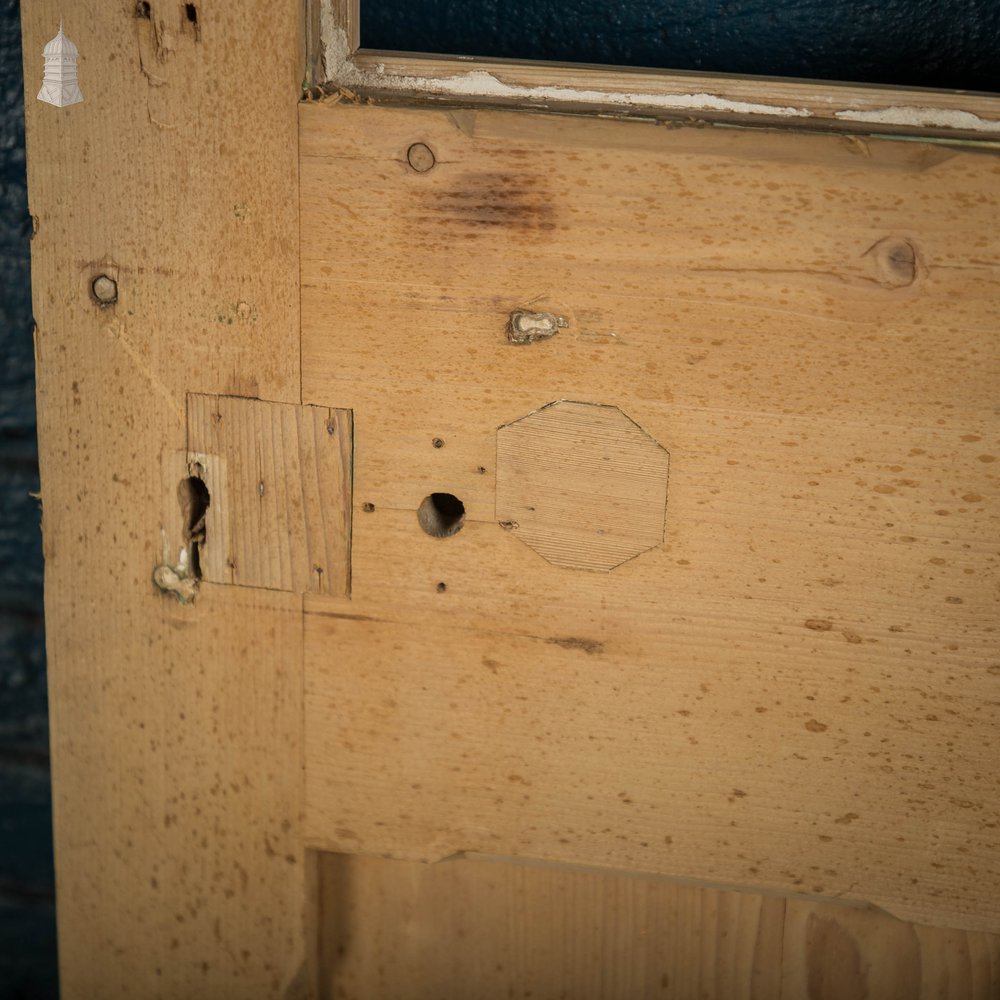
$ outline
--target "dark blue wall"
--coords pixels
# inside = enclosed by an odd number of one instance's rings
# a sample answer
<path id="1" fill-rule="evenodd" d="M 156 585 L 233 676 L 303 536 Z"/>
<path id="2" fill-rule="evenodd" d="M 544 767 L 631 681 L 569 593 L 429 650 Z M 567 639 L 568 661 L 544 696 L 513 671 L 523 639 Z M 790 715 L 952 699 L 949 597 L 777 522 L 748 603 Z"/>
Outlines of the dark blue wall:
<path id="1" fill-rule="evenodd" d="M 1000 89 L 1000 0 L 671 0 L 366 0 L 362 0 L 362 44 L 369 48 L 584 62 L 986 90 Z"/>
<path id="2" fill-rule="evenodd" d="M 40 1000 L 56 995 L 56 969 L 51 824 L 42 614 L 42 567 L 39 502 L 29 494 L 38 490 L 29 255 L 30 222 L 26 199 L 19 10 L 18 0 L 0 0 L 0 631 L 0 997 Z"/>
<path id="3" fill-rule="evenodd" d="M 1000 90 L 1000 0 L 882 0 L 878 2 L 787 0 L 768 3 L 745 0 L 668 0 L 625 2 L 580 0 L 364 0 L 363 43 L 374 48 L 592 62 L 698 70 L 843 79 L 988 90 Z M 37 490 L 29 271 L 29 223 L 25 192 L 19 13 L 17 0 L 0 0 L 0 471 L 0 999 L 54 997 L 56 985 L 49 790 L 38 503 L 28 494 Z"/>

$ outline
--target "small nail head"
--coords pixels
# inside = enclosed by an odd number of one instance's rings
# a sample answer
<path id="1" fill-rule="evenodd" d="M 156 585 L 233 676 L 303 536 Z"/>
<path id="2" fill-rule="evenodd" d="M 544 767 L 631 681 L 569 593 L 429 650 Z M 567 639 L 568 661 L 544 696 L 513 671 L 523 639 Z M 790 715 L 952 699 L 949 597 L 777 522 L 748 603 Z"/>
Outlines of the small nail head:
<path id="1" fill-rule="evenodd" d="M 110 305 L 116 302 L 118 297 L 117 281 L 105 274 L 101 274 L 94 279 L 91 286 L 92 294 L 99 305 L 105 306 Z"/>
<path id="2" fill-rule="evenodd" d="M 437 449 L 444 447 L 444 440 L 438 437 L 435 437 L 432 442 L 433 447 Z"/>
<path id="3" fill-rule="evenodd" d="M 367 513 L 375 512 L 375 504 L 371 502 L 364 502 L 362 505 L 362 510 Z"/>
<path id="4" fill-rule="evenodd" d="M 445 582 L 439 582 L 436 587 L 437 593 L 443 593 L 447 590 L 447 586 Z"/>
<path id="5" fill-rule="evenodd" d="M 411 145 L 407 151 L 407 162 L 414 171 L 421 173 L 429 171 L 436 164 L 436 159 L 432 150 L 425 143 L 419 142 Z"/>

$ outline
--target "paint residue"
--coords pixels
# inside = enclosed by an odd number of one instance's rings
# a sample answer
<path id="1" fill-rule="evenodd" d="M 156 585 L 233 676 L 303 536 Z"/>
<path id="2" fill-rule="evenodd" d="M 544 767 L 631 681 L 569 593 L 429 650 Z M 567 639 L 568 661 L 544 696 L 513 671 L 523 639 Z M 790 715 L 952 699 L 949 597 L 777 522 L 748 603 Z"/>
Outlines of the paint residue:
<path id="1" fill-rule="evenodd" d="M 1000 120 L 985 119 L 970 112 L 954 109 L 923 107 L 892 106 L 886 108 L 867 110 L 847 110 L 835 112 L 835 117 L 840 120 L 851 121 L 869 124 L 900 126 L 919 128 L 935 128 L 994 133 L 1000 131 Z"/>
<path id="2" fill-rule="evenodd" d="M 589 104 L 646 110 L 670 111 L 695 115 L 699 113 L 725 113 L 756 117 L 796 119 L 832 118 L 839 121 L 881 126 L 921 129 L 937 129 L 994 134 L 1000 133 L 1000 119 L 985 118 L 972 112 L 951 108 L 895 105 L 881 108 L 830 110 L 821 114 L 809 108 L 739 100 L 704 91 L 664 93 L 644 92 L 625 92 L 551 85 L 527 85 L 507 82 L 486 69 L 474 69 L 447 76 L 427 77 L 390 73 L 383 62 L 370 69 L 358 67 L 352 60 L 352 51 L 347 34 L 337 23 L 330 0 L 324 0 L 320 11 L 326 78 L 338 85 L 417 95 L 526 102 L 547 106 L 566 106 Z M 833 92 L 822 97 L 818 92 L 814 99 L 832 106 L 836 99 Z"/>

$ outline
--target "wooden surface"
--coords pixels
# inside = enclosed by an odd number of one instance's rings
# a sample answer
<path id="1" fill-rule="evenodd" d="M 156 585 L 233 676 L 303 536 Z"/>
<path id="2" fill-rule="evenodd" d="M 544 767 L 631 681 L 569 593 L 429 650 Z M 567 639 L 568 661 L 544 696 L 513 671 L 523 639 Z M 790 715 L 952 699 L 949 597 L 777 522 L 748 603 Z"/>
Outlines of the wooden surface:
<path id="1" fill-rule="evenodd" d="M 324 849 L 437 859 L 461 850 L 564 861 L 871 902 L 902 918 L 974 929 L 1000 929 L 1000 876 L 994 859 L 1000 799 L 993 763 L 1000 713 L 995 630 L 997 587 L 997 316 L 1000 159 L 928 145 L 504 114 L 307 105 L 301 109 L 303 401 L 354 410 L 356 443 L 352 604 L 306 597 L 307 837 Z M 557 398 L 617 406 L 671 453 L 665 543 L 604 575 L 550 565 L 496 522 L 496 431 Z M 428 538 L 414 511 L 435 490 L 464 501 L 466 524 L 453 538 Z M 511 345 L 507 319 L 517 309 L 545 309 L 569 324 L 543 343 Z M 422 173 L 409 166 L 407 150 L 423 142 L 437 162 Z"/>
<path id="2" fill-rule="evenodd" d="M 280 590 L 350 596 L 352 425 L 350 411 L 202 395 L 188 396 L 188 466 L 197 466 L 212 499 L 206 517 L 206 543 L 200 560 L 206 581 Z"/>
<path id="3" fill-rule="evenodd" d="M 559 400 L 497 430 L 496 521 L 548 561 L 564 567 L 607 571 L 663 543 L 669 459 L 667 451 L 617 408 Z"/>
<path id="4" fill-rule="evenodd" d="M 151 1 L 149 18 L 135 17 L 135 3 L 67 7 L 43 0 L 22 7 L 30 206 L 35 219 L 32 261 L 36 341 L 61 988 L 64 997 L 283 997 L 304 963 L 305 882 L 300 829 L 301 597 L 270 591 L 204 585 L 194 605 L 184 606 L 152 586 L 153 569 L 161 560 L 164 535 L 175 559 L 183 528 L 176 490 L 186 471 L 185 393 L 236 394 L 298 404 L 299 386 L 295 103 L 301 76 L 298 12 L 293 5 L 249 2 L 230 7 L 198 5 L 198 32 L 180 5 Z M 44 47 L 61 20 L 78 50 L 83 103 L 62 110 L 36 102 Z M 119 301 L 102 309 L 91 297 L 91 282 L 102 273 L 116 277 Z"/>
<path id="5" fill-rule="evenodd" d="M 529 996 L 543 1000 L 569 997 L 613 1000 L 725 998 L 739 1000 L 990 1000 L 1000 991 L 1000 939 L 990 935 L 914 926 L 873 910 L 677 885 L 659 880 L 548 866 L 510 864 L 480 859 L 456 859 L 433 865 L 340 855 L 320 855 L 320 997 L 460 1000 Z"/>
<path id="6" fill-rule="evenodd" d="M 614 956 L 612 990 L 657 986 L 774 997 L 779 944 L 783 996 L 912 990 L 919 956 L 922 991 L 996 989 L 996 939 L 829 916 L 820 906 L 647 881 L 516 869 L 499 879 L 441 866 L 323 860 L 306 847 L 433 861 L 468 850 L 876 903 L 904 916 L 970 929 L 998 929 L 996 734 L 1000 713 L 995 635 L 997 159 L 928 145 L 512 115 L 314 106 L 295 111 L 308 39 L 294 7 L 250 2 L 237 8 L 103 7 L 75 17 L 42 0 L 23 10 L 29 96 L 60 17 L 80 52 L 81 105 L 27 105 L 56 838 L 62 989 L 65 997 L 293 997 L 306 994 L 345 938 L 358 948 L 337 973 L 362 997 L 397 975 L 379 956 L 400 956 L 438 983 L 464 966 L 414 947 L 440 912 L 445 948 L 459 948 L 468 910 L 491 911 L 486 940 L 505 950 L 522 990 L 555 982 L 547 968 L 596 970 L 591 952 Z M 557 399 L 618 408 L 671 453 L 665 540 L 607 573 L 552 565 L 497 522 L 497 431 Z M 192 531 L 177 490 L 201 455 L 216 505 L 203 552 L 217 581 L 216 543 L 246 530 L 247 492 L 297 482 L 331 413 L 337 428 L 336 470 L 305 504 L 336 515 L 314 546 L 310 515 L 282 520 L 277 507 L 241 540 L 236 568 L 262 560 L 246 588 L 207 580 L 189 605 L 154 587 L 153 568 L 178 561 Z M 668 970 L 643 942 L 557 936 L 555 917 L 583 930 L 588 906 L 629 926 L 620 907 L 644 907 L 673 949 Z M 415 512 L 429 494 L 451 493 L 465 504 L 462 530 L 442 539 L 423 532 Z M 549 310 L 567 320 L 554 338 L 513 346 L 507 331 L 514 310 Z M 345 566 L 349 542 L 351 585 L 303 596 L 316 554 Z M 247 418 L 236 439 L 222 439 L 198 407 L 210 395 Z M 355 434 L 353 510 L 346 507 L 347 430 Z M 500 898 L 533 900 L 533 935 Z M 116 283 L 116 301 L 99 305 L 92 284 L 100 276 Z M 391 906 L 403 882 L 422 913 Z"/>

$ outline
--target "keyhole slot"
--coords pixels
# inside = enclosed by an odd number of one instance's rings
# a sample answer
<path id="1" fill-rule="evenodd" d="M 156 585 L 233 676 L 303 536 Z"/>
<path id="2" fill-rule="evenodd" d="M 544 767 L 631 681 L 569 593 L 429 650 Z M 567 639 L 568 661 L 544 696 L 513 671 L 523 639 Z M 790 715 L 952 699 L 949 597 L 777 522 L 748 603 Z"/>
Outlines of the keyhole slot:
<path id="1" fill-rule="evenodd" d="M 196 579 L 201 579 L 200 550 L 206 543 L 206 516 L 211 500 L 209 491 L 203 480 L 196 474 L 181 480 L 178 486 L 178 498 L 184 522 L 184 536 L 188 547 L 191 572 Z"/>

